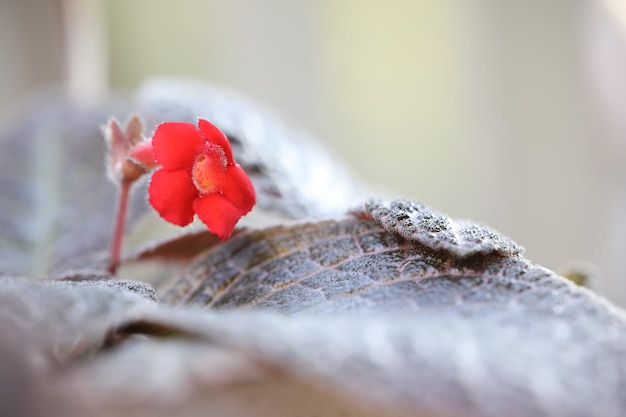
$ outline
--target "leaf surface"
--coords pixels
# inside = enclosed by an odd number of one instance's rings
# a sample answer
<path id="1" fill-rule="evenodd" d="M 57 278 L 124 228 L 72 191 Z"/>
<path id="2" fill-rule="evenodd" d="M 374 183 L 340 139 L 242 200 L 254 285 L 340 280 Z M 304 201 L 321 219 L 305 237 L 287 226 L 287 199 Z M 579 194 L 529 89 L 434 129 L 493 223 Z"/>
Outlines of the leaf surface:
<path id="1" fill-rule="evenodd" d="M 127 319 L 133 308 L 148 303 L 154 304 L 156 298 L 153 290 L 149 285 L 136 282 L 108 280 L 106 276 L 88 275 L 86 281 L 41 281 L 24 278 L 5 277 L 0 279 L 0 328 L 10 329 L 14 339 L 24 341 L 38 356 L 60 363 L 65 363 L 84 354 L 94 348 L 99 349 L 114 325 Z"/>
<path id="2" fill-rule="evenodd" d="M 452 219 L 435 211 L 421 203 L 404 200 L 394 200 L 370 199 L 365 203 L 362 211 L 355 212 L 355 214 L 371 218 L 383 226 L 389 232 L 398 234 L 407 240 L 416 242 L 435 250 L 440 249 L 453 253 L 459 257 L 465 257 L 481 253 L 485 254 L 496 253 L 502 255 L 517 255 L 525 252 L 522 247 L 508 238 L 485 226 L 470 221 Z"/>
<path id="3" fill-rule="evenodd" d="M 468 222 L 455 221 L 413 202 L 373 200 L 355 217 L 278 227 L 244 233 L 198 257 L 181 276 L 162 291 L 164 302 L 223 310 L 246 310 L 250 313 L 226 315 L 228 325 L 211 315 L 203 317 L 207 337 L 229 348 L 253 353 L 291 374 L 359 402 L 385 404 L 405 416 L 418 409 L 418 415 L 511 416 L 553 416 L 620 415 L 626 406 L 626 400 L 621 393 L 626 383 L 626 325 L 624 313 L 583 288 L 522 258 L 520 246 L 491 230 Z M 190 332 L 199 331 L 197 326 L 185 327 L 191 320 L 179 323 Z M 436 232 L 427 218 L 441 225 Z"/>
<path id="4" fill-rule="evenodd" d="M 12 274 L 45 277 L 76 267 L 100 266 L 104 264 L 111 233 L 116 194 L 115 186 L 107 180 L 105 173 L 105 144 L 99 128 L 112 114 L 119 115 L 129 111 L 124 103 L 110 101 L 87 108 L 54 94 L 49 94 L 32 103 L 20 119 L 0 136 L 0 186 L 3 194 L 0 200 L 0 271 Z M 129 220 L 131 225 L 147 207 L 143 193 L 134 192 Z"/>
<path id="5" fill-rule="evenodd" d="M 513 273 L 526 274 L 531 265 L 517 254 L 523 250 L 520 246 L 494 231 L 469 222 L 458 222 L 416 203 L 399 200 L 391 202 L 372 200 L 366 203 L 367 215 L 376 204 L 376 220 L 361 216 L 331 220 L 276 227 L 242 234 L 200 256 L 183 274 L 162 291 L 162 299 L 166 302 L 201 305 L 213 308 L 250 308 L 293 313 L 305 311 L 398 311 L 448 308 L 469 309 L 482 305 L 481 296 L 493 298 L 490 307 L 505 305 L 518 296 L 528 297 L 535 284 L 507 277 Z M 417 221 L 405 213 L 414 211 L 419 206 L 421 217 Z M 389 218 L 401 219 L 401 223 L 390 223 Z M 390 213 L 382 214 L 385 205 Z M 424 218 L 431 219 L 433 223 L 425 223 Z M 537 272 L 537 281 L 543 276 Z"/>
<path id="6" fill-rule="evenodd" d="M 295 224 L 244 232 L 198 256 L 183 276 L 164 291 L 163 299 L 175 307 L 134 300 L 117 302 L 102 315 L 98 302 L 87 303 L 73 315 L 58 315 L 70 327 L 52 338 L 58 342 L 75 340 L 77 330 L 95 349 L 114 334 L 126 341 L 111 351 L 95 351 L 91 356 L 63 355 L 73 366 L 56 374 L 55 397 L 63 399 L 69 415 L 167 415 L 163 410 L 198 416 L 210 409 L 225 414 L 286 416 L 305 411 L 325 416 L 422 415 L 449 416 L 620 416 L 626 406 L 623 394 L 626 377 L 626 322 L 622 312 L 590 292 L 519 256 L 481 249 L 466 257 L 441 245 L 437 250 L 416 240 L 408 240 L 364 216 L 351 216 L 339 219 Z M 42 290 L 22 292 L 52 310 L 25 323 L 46 323 L 73 298 L 87 290 L 107 293 L 111 290 L 83 285 L 50 302 Z M 162 339 L 132 337 L 136 333 L 179 335 Z M 300 402 L 280 402 L 289 395 Z M 125 291 L 114 296 L 127 299 Z"/>

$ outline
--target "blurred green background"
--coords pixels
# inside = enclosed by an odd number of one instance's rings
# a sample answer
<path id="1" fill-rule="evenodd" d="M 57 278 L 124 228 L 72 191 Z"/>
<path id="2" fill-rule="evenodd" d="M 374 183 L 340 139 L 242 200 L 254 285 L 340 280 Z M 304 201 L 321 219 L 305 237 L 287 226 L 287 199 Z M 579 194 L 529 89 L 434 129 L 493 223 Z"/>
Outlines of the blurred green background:
<path id="1" fill-rule="evenodd" d="M 112 90 L 131 90 L 150 75 L 171 74 L 192 76 L 231 86 L 267 104 L 290 120 L 315 134 L 367 181 L 387 191 L 425 202 L 452 216 L 468 218 L 491 225 L 526 247 L 528 258 L 558 272 L 569 266 L 595 264 L 601 293 L 626 306 L 626 3 L 621 0 L 589 1 L 555 0 L 394 0 L 390 1 L 324 0 L 99 0 L 0 0 L 0 125 L 6 125 L 34 93 L 51 84 L 61 85 L 80 98 L 95 98 Z"/>

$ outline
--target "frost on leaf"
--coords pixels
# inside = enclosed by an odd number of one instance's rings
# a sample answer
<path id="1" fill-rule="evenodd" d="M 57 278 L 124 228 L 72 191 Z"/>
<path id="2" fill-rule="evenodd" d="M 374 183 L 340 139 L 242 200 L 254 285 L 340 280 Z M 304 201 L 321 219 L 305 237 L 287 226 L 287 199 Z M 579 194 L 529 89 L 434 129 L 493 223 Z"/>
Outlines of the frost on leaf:
<path id="1" fill-rule="evenodd" d="M 485 226 L 468 221 L 449 218 L 420 203 L 406 200 L 394 200 L 370 199 L 364 204 L 363 215 L 370 217 L 383 226 L 389 232 L 398 234 L 404 238 L 424 245 L 433 249 L 440 249 L 452 252 L 458 256 L 464 257 L 480 253 L 497 253 L 504 256 L 519 255 L 525 251 L 522 247 L 508 238 Z"/>

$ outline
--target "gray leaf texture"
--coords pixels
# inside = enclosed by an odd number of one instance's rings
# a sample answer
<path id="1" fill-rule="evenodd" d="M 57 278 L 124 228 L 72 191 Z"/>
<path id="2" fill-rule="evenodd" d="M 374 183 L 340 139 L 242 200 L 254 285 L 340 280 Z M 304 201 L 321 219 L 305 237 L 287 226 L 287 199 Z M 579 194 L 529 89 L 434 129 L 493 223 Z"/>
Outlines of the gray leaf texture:
<path id="1" fill-rule="evenodd" d="M 105 173 L 105 143 L 99 128 L 113 114 L 123 119 L 129 111 L 127 105 L 112 100 L 89 107 L 84 107 L 58 94 L 50 92 L 33 101 L 23 115 L 0 136 L 0 188 L 3 194 L 0 203 L 0 271 L 20 275 L 47 277 L 74 267 L 86 267 L 85 259 L 107 248 L 109 243 L 116 196 L 115 186 L 107 180 Z M 147 207 L 143 193 L 134 193 L 129 222 L 134 222 Z"/>
<path id="2" fill-rule="evenodd" d="M 147 284 L 124 281 L 97 280 L 98 276 L 90 275 L 88 281 L 65 282 L 61 281 L 40 281 L 24 278 L 0 277 L 0 327 L 9 339 L 21 340 L 29 346 L 36 354 L 60 363 L 66 363 L 72 358 L 83 355 L 93 348 L 99 348 L 113 325 L 122 320 L 135 306 L 157 301 L 154 292 Z"/>
<path id="3" fill-rule="evenodd" d="M 623 318 L 617 317 L 611 309 L 591 297 L 579 304 L 588 307 L 580 314 L 518 313 L 493 309 L 487 314 L 473 314 L 465 317 L 457 312 L 441 312 L 430 314 L 288 316 L 262 313 L 184 314 L 180 309 L 151 319 L 155 322 L 186 330 L 229 352 L 243 353 L 295 380 L 304 381 L 326 395 L 357 404 L 366 409 L 385 409 L 388 415 L 483 416 L 621 416 L 626 406 L 623 391 L 626 368 L 624 346 L 626 335 Z"/>
<path id="4" fill-rule="evenodd" d="M 371 199 L 366 202 L 361 215 L 370 217 L 379 223 L 389 232 L 396 233 L 408 240 L 417 242 L 432 249 L 441 249 L 452 252 L 461 257 L 473 255 L 480 252 L 485 253 L 496 252 L 502 255 L 515 255 L 523 253 L 524 249 L 514 242 L 488 227 L 464 220 L 453 220 L 420 203 L 406 200 L 393 200 Z"/>
<path id="5" fill-rule="evenodd" d="M 62 402 L 68 415 L 166 415 L 173 410 L 180 415 L 201 415 L 209 410 L 220 410 L 221 415 L 296 415 L 307 412 L 327 416 L 350 415 L 433 416 L 621 416 L 626 406 L 626 324 L 623 313 L 592 293 L 518 256 L 480 250 L 466 257 L 444 247 L 433 248 L 388 231 L 372 219 L 352 215 L 339 219 L 289 225 L 242 233 L 200 255 L 183 276 L 164 291 L 163 299 L 177 307 L 158 305 L 136 296 L 103 309 L 99 296 L 132 297 L 89 282 L 50 298 L 44 283 L 28 282 L 28 291 L 16 291 L 46 313 L 14 321 L 39 330 L 49 326 L 51 317 L 64 323 L 54 345 L 76 339 L 76 331 L 94 352 L 89 356 L 64 353 L 65 368 L 57 372 L 52 396 Z M 129 339 L 111 352 L 96 350 L 108 334 L 128 335 Z M 142 329 L 164 329 L 180 337 L 161 339 L 129 337 Z M 74 314 L 59 314 L 86 290 L 98 297 L 69 310 Z M 302 401 L 287 407 L 282 400 L 289 394 Z"/>
<path id="6" fill-rule="evenodd" d="M 257 190 L 257 207 L 292 218 L 315 217 L 343 214 L 354 202 L 362 201 L 363 188 L 343 166 L 323 147 L 312 137 L 291 127 L 266 108 L 235 92 L 222 87 L 195 80 L 179 78 L 154 78 L 141 85 L 135 97 L 142 115 L 155 126 L 164 121 L 183 121 L 197 123 L 198 118 L 204 118 L 212 122 L 227 134 L 231 141 L 236 159 L 250 176 Z"/>
<path id="7" fill-rule="evenodd" d="M 523 259 L 518 245 L 488 229 L 465 222 L 458 227 L 450 226 L 454 221 L 414 202 L 377 200 L 365 204 L 374 220 L 358 212 L 356 217 L 312 223 L 303 223 L 244 233 L 198 257 L 184 274 L 163 290 L 163 300 L 177 305 L 184 304 L 219 309 L 252 311 L 239 322 L 247 330 L 236 330 L 232 321 L 225 330 L 211 329 L 205 336 L 238 350 L 250 351 L 293 374 L 302 375 L 334 390 L 352 394 L 356 400 L 377 399 L 405 415 L 524 416 L 621 416 L 626 408 L 626 323 L 622 312 L 583 288 Z M 408 222 L 398 224 L 388 218 L 418 209 L 457 233 L 437 244 L 438 234 L 428 235 Z M 263 324 L 251 319 L 255 311 L 280 313 Z M 468 238 L 465 229 L 475 231 Z"/>
<path id="8" fill-rule="evenodd" d="M 102 348 L 116 325 L 130 320 L 134 311 L 141 306 L 155 305 L 154 291 L 148 285 L 136 282 L 114 281 L 99 281 L 101 277 L 91 274 L 87 277 L 92 281 L 69 282 L 41 281 L 17 277 L 0 277 L 0 394 L 0 414 L 14 417 L 65 416 L 66 401 L 50 390 L 57 385 L 61 369 Z"/>
<path id="9" fill-rule="evenodd" d="M 485 247 L 484 243 L 462 242 L 465 250 L 459 254 L 458 247 L 449 243 L 434 245 L 432 236 L 409 240 L 369 219 L 350 217 L 341 219 L 276 227 L 237 235 L 223 245 L 214 248 L 201 256 L 180 276 L 162 290 L 162 301 L 178 304 L 184 303 L 215 308 L 249 308 L 285 312 L 348 310 L 363 311 L 397 311 L 448 308 L 468 309 L 483 306 L 481 296 L 492 297 L 491 303 L 507 304 L 522 291 L 528 297 L 527 290 L 533 288 L 523 280 L 497 279 L 507 271 L 523 273 L 529 264 L 519 256 L 505 256 L 500 252 Z M 431 210 L 430 214 L 448 224 L 454 221 Z M 490 231 L 493 240 L 502 241 L 507 239 Z M 480 226 L 470 225 L 466 227 L 479 230 Z M 398 201 L 393 205 L 410 203 Z M 511 241 L 508 246 L 519 247 Z"/>

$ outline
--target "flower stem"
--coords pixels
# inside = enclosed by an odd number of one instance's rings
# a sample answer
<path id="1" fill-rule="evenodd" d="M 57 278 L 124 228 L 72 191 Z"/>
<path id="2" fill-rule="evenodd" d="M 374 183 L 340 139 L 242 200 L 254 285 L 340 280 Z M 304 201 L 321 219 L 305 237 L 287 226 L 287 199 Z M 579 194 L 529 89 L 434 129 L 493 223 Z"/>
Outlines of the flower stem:
<path id="1" fill-rule="evenodd" d="M 120 256 L 128 208 L 128 201 L 132 182 L 122 181 L 119 188 L 118 195 L 118 203 L 115 218 L 114 230 L 110 248 L 110 256 L 108 270 L 112 275 L 115 275 L 120 261 Z"/>

